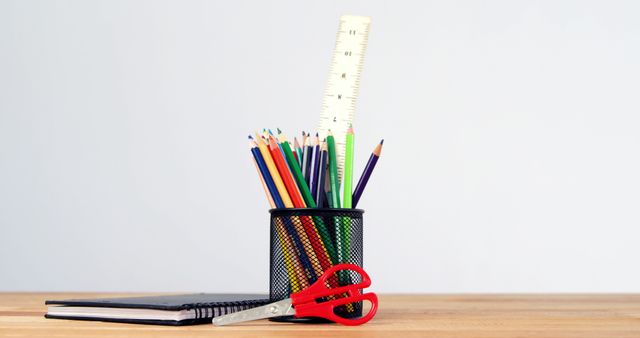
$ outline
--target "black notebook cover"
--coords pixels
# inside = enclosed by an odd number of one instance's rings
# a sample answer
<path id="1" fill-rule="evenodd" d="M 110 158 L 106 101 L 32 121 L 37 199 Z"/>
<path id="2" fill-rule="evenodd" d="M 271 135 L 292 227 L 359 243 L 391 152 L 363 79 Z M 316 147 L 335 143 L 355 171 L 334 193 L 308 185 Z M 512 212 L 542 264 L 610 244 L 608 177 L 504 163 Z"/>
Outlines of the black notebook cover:
<path id="1" fill-rule="evenodd" d="M 78 307 L 89 307 L 110 308 L 143 309 L 171 311 L 195 310 L 195 318 L 183 320 L 156 320 L 148 319 L 91 317 L 56 315 L 46 314 L 45 318 L 105 321 L 112 322 L 169 325 L 188 325 L 204 323 L 210 323 L 213 317 L 254 307 L 263 305 L 269 302 L 268 296 L 264 294 L 211 294 L 201 293 L 199 294 L 169 295 L 161 296 L 135 297 L 89 299 L 46 300 L 45 305 L 54 305 Z"/>

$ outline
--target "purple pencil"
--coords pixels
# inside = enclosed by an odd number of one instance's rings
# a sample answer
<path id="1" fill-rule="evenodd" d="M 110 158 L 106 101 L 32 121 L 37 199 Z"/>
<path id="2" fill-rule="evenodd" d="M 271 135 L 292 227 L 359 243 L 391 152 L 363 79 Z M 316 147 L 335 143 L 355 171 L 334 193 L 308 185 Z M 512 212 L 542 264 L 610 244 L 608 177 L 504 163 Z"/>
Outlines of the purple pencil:
<path id="1" fill-rule="evenodd" d="M 352 200 L 352 207 L 356 209 L 358 202 L 371 175 L 380 156 L 382 147 L 384 140 L 381 141 L 374 149 L 357 184 L 354 190 Z"/>
<path id="2" fill-rule="evenodd" d="M 316 198 L 317 193 L 318 179 L 320 165 L 319 163 L 321 155 L 320 152 L 320 145 L 319 140 L 317 132 L 314 140 L 313 153 L 311 164 L 311 172 L 310 179 L 311 191 L 312 197 Z M 317 204 L 317 199 L 316 202 Z"/>
<path id="3" fill-rule="evenodd" d="M 323 141 L 320 153 L 318 178 L 316 188 L 316 193 L 315 197 L 318 208 L 323 208 L 325 205 L 325 196 L 326 198 L 325 189 L 325 181 L 329 181 L 326 179 L 327 175 L 328 153 L 326 141 Z"/>
<path id="4" fill-rule="evenodd" d="M 311 185 L 312 162 L 314 155 L 313 153 L 314 147 L 311 143 L 312 143 L 312 139 L 309 133 L 307 133 L 307 137 L 303 146 L 303 164 L 302 171 L 305 182 L 306 181 L 307 185 Z"/>

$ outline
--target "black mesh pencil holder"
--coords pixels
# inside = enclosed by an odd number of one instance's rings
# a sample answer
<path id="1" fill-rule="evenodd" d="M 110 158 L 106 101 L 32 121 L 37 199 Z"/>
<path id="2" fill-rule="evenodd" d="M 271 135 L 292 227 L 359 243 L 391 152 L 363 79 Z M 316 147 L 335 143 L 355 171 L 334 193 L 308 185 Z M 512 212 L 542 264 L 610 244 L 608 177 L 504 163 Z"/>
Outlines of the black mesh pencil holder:
<path id="1" fill-rule="evenodd" d="M 270 301 L 276 301 L 289 298 L 290 294 L 303 290 L 313 283 L 331 266 L 341 263 L 348 263 L 363 266 L 363 209 L 290 209 L 271 209 L 270 236 Z M 361 276 L 353 271 L 340 271 L 329 278 L 328 288 L 361 282 Z M 335 309 L 342 317 L 353 318 L 362 316 L 362 303 L 351 303 Z M 320 322 L 325 320 L 313 318 L 276 317 L 275 321 L 299 321 Z"/>

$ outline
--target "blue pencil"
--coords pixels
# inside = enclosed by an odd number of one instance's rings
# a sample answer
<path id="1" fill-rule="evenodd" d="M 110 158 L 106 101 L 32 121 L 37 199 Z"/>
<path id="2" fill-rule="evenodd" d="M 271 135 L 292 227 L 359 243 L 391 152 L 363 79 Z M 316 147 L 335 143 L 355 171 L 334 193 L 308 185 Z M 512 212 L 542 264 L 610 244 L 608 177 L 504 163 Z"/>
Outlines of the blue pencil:
<path id="1" fill-rule="evenodd" d="M 304 180 L 309 187 L 310 182 L 311 164 L 311 160 L 313 156 L 312 152 L 313 148 L 308 145 L 309 141 L 309 137 L 306 137 L 302 146 L 303 150 L 303 155 L 301 171 L 303 175 Z"/>
<path id="2" fill-rule="evenodd" d="M 285 229 L 289 235 L 293 240 L 296 252 L 297 252 L 301 263 L 307 275 L 310 279 L 310 283 L 314 282 L 318 278 L 313 269 L 311 263 L 304 250 L 304 246 L 297 234 L 291 221 L 288 217 L 284 217 L 284 223 Z M 251 151 L 271 195 L 277 208 L 286 208 L 281 198 L 262 155 L 253 141 L 252 144 Z M 250 140 L 254 139 L 249 135 Z"/>
<path id="3" fill-rule="evenodd" d="M 252 145 L 251 151 L 257 164 L 263 178 L 273 200 L 277 208 L 283 208 L 284 204 L 278 192 L 272 177 L 271 176 L 264 160 L 257 146 Z M 250 135 L 249 139 L 253 139 Z"/>
<path id="4" fill-rule="evenodd" d="M 328 155 L 326 141 L 323 142 L 320 152 L 318 168 L 317 181 L 315 185 L 316 189 L 315 197 L 317 206 L 319 208 L 325 208 L 325 185 L 327 169 Z"/>
<path id="5" fill-rule="evenodd" d="M 315 145 L 313 147 L 313 154 L 311 168 L 310 181 L 311 193 L 317 204 L 318 204 L 317 195 L 318 183 L 319 179 L 318 174 L 319 176 L 320 163 L 319 163 L 321 156 L 318 134 L 316 133 L 315 141 Z M 322 208 L 319 204 L 317 208 Z"/>

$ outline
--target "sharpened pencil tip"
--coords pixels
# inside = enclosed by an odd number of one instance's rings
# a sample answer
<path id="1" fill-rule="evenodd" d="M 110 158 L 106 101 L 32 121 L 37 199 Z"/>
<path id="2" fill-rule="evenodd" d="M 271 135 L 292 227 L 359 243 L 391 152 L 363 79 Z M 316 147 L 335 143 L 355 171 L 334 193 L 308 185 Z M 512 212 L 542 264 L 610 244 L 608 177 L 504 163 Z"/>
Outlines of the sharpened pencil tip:
<path id="1" fill-rule="evenodd" d="M 276 128 L 276 129 L 279 135 L 281 132 L 280 128 Z"/>
<path id="2" fill-rule="evenodd" d="M 380 142 L 380 144 L 383 144 L 384 143 L 384 139 L 383 138 Z"/>
<path id="3" fill-rule="evenodd" d="M 254 138 L 250 135 L 248 135 L 248 139 L 254 140 L 252 139 Z"/>

